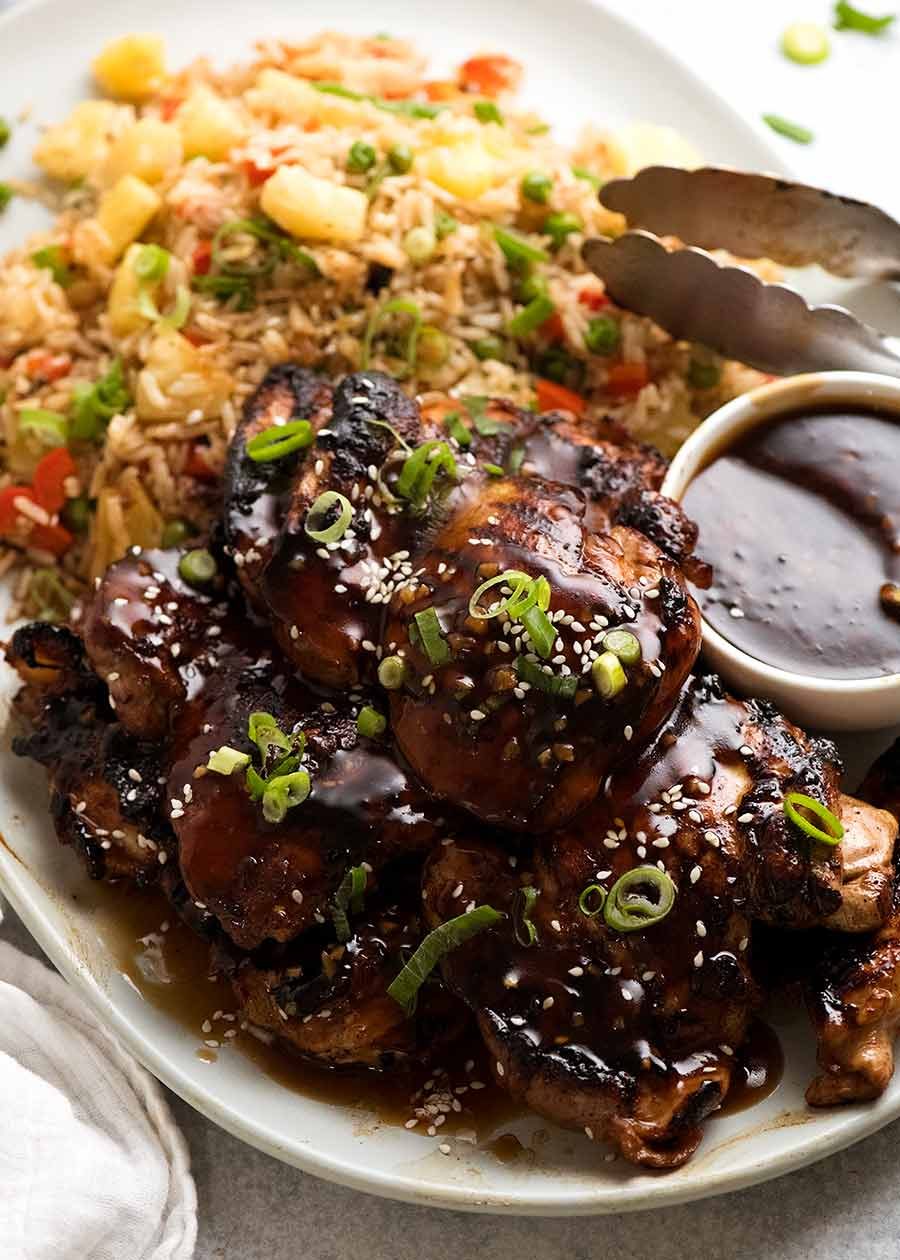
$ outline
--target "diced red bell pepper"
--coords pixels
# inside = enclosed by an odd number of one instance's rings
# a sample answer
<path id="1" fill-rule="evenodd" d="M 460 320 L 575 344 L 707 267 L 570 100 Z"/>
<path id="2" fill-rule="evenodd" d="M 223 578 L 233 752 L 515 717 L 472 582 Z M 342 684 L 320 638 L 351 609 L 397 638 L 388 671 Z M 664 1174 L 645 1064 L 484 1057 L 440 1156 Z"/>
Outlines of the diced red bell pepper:
<path id="1" fill-rule="evenodd" d="M 192 265 L 194 273 L 198 275 L 207 275 L 210 269 L 212 258 L 212 242 L 208 239 L 202 239 L 198 243 L 193 252 L 192 257 Z"/>
<path id="2" fill-rule="evenodd" d="M 555 343 L 563 342 L 566 336 L 563 322 L 559 312 L 554 312 L 540 326 L 540 333 L 548 342 Z"/>
<path id="3" fill-rule="evenodd" d="M 491 97 L 495 97 L 506 91 L 514 91 L 521 79 L 522 69 L 521 64 L 509 57 L 501 54 L 472 57 L 462 64 L 459 71 L 459 82 L 463 90 Z"/>
<path id="4" fill-rule="evenodd" d="M 160 115 L 163 122 L 170 122 L 173 118 L 175 114 L 184 102 L 184 98 L 180 96 L 167 96 L 160 99 Z"/>
<path id="5" fill-rule="evenodd" d="M 61 526 L 57 525 L 35 525 L 29 536 L 29 544 L 57 556 L 64 554 L 72 545 L 74 538 L 70 532 Z"/>
<path id="6" fill-rule="evenodd" d="M 645 363 L 623 361 L 611 365 L 608 371 L 607 387 L 610 392 L 618 396 L 629 396 L 637 393 L 648 383 L 649 373 Z"/>
<path id="7" fill-rule="evenodd" d="M 14 530 L 21 520 L 21 516 L 14 507 L 14 501 L 19 497 L 25 498 L 33 502 L 37 502 L 36 496 L 31 486 L 11 485 L 0 491 L 0 533 L 7 534 Z"/>
<path id="8" fill-rule="evenodd" d="M 65 481 L 69 478 L 77 475 L 77 469 L 74 461 L 67 448 L 61 445 L 46 453 L 37 464 L 33 477 L 32 485 L 36 501 L 51 514 L 59 513 L 66 501 Z"/>
<path id="9" fill-rule="evenodd" d="M 429 101 L 438 102 L 453 100 L 458 95 L 459 87 L 452 81 L 435 80 L 425 82 L 423 86 L 426 95 Z"/>
<path id="10" fill-rule="evenodd" d="M 605 293 L 598 289 L 590 288 L 585 288 L 579 293 L 578 302 L 594 312 L 602 309 L 609 305 L 609 300 Z"/>
<path id="11" fill-rule="evenodd" d="M 33 379 L 39 378 L 49 382 L 57 381 L 71 373 L 72 361 L 68 354 L 52 354 L 46 351 L 32 351 L 25 356 L 23 362 L 26 374 Z"/>
<path id="12" fill-rule="evenodd" d="M 191 476 L 198 480 L 207 481 L 214 481 L 218 480 L 218 474 L 210 467 L 204 453 L 208 448 L 195 441 L 191 446 L 189 454 L 185 464 L 185 471 Z"/>
<path id="13" fill-rule="evenodd" d="M 562 385 L 544 378 L 538 378 L 535 383 L 539 412 L 545 412 L 555 410 L 567 410 L 573 413 L 576 417 L 581 418 L 585 412 L 587 404 L 585 398 Z"/>

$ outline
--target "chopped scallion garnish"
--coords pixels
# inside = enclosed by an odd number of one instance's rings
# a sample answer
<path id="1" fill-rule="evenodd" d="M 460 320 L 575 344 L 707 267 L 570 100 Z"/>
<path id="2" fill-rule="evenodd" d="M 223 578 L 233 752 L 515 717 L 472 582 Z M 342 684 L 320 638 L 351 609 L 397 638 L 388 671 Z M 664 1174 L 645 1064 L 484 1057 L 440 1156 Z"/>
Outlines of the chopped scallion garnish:
<path id="1" fill-rule="evenodd" d="M 210 584 L 218 573 L 218 568 L 215 558 L 206 548 L 198 548 L 187 552 L 181 558 L 178 565 L 179 576 L 190 586 L 202 588 Z"/>
<path id="2" fill-rule="evenodd" d="M 82 441 L 98 440 L 102 435 L 109 420 L 131 407 L 132 399 L 125 383 L 122 361 L 116 357 L 105 375 L 97 380 L 93 385 L 78 384 L 73 391 L 70 418 L 70 435 L 73 440 Z"/>
<path id="3" fill-rule="evenodd" d="M 367 370 L 371 364 L 372 347 L 374 339 L 386 317 L 393 314 L 406 315 L 410 322 L 404 349 L 405 369 L 403 374 L 408 375 L 413 373 L 417 359 L 418 340 L 423 321 L 421 309 L 417 303 L 411 300 L 398 298 L 389 301 L 374 310 L 369 318 L 363 338 L 360 359 L 361 370 Z"/>
<path id="4" fill-rule="evenodd" d="M 412 1015 L 415 1009 L 419 990 L 436 965 L 444 956 L 484 930 L 495 927 L 505 916 L 486 904 L 443 923 L 427 935 L 387 990 L 388 994 L 403 1008 L 407 1015 Z"/>
<path id="5" fill-rule="evenodd" d="M 254 435 L 246 444 L 246 454 L 255 462 L 269 462 L 281 459 L 297 450 L 307 447 L 313 442 L 315 435 L 309 420 L 299 419 L 283 425 L 272 425 Z"/>
<path id="6" fill-rule="evenodd" d="M 379 683 L 387 690 L 398 690 L 403 684 L 405 673 L 405 664 L 403 658 L 395 654 L 384 658 L 379 664 L 377 674 Z"/>
<path id="7" fill-rule="evenodd" d="M 263 817 L 270 823 L 277 824 L 283 821 L 289 809 L 301 804 L 309 795 L 311 785 L 309 773 L 304 770 L 297 770 L 290 773 L 267 779 L 262 798 Z"/>
<path id="8" fill-rule="evenodd" d="M 366 738 L 376 738 L 382 735 L 387 727 L 387 722 L 384 716 L 371 706 L 366 705 L 361 708 L 357 718 L 357 729 L 359 734 Z"/>
<path id="9" fill-rule="evenodd" d="M 503 423 L 494 417 L 487 415 L 487 408 L 492 400 L 486 396 L 464 395 L 460 399 L 471 416 L 476 430 L 480 436 L 487 437 L 493 436 L 502 431 L 504 427 Z"/>
<path id="10" fill-rule="evenodd" d="M 896 19 L 896 14 L 877 16 L 870 15 L 856 8 L 845 0 L 839 0 L 835 5 L 834 20 L 835 30 L 853 30 L 870 35 L 879 35 L 889 28 Z"/>
<path id="11" fill-rule="evenodd" d="M 615 654 L 623 664 L 634 666 L 642 659 L 642 651 L 640 643 L 636 636 L 630 631 L 622 629 L 615 629 L 606 633 L 603 638 L 602 643 L 604 650 Z"/>
<path id="12" fill-rule="evenodd" d="M 495 102 L 486 100 L 474 102 L 473 112 L 478 121 L 483 124 L 491 123 L 504 124 L 504 117 L 501 111 Z"/>
<path id="13" fill-rule="evenodd" d="M 517 676 L 532 687 L 562 700 L 572 700 L 578 689 L 578 678 L 573 675 L 559 675 L 547 672 L 536 662 L 521 656 L 514 661 Z"/>
<path id="14" fill-rule="evenodd" d="M 468 609 L 470 616 L 481 621 L 495 618 L 508 611 L 510 604 L 522 595 L 526 587 L 531 587 L 533 581 L 526 573 L 515 570 L 507 570 L 481 583 L 470 598 Z M 481 606 L 481 599 L 486 593 L 498 586 L 508 586 L 512 588 L 506 596 L 486 609 Z"/>
<path id="15" fill-rule="evenodd" d="M 586 886 L 579 895 L 578 902 L 578 907 L 581 914 L 588 918 L 594 918 L 602 912 L 607 896 L 606 891 L 601 885 L 594 883 Z"/>
<path id="16" fill-rule="evenodd" d="M 363 866 L 354 866 L 349 868 L 335 894 L 332 912 L 332 917 L 338 942 L 343 944 L 350 940 L 352 934 L 349 923 L 349 913 L 358 914 L 362 911 L 367 881 L 367 872 Z"/>
<path id="17" fill-rule="evenodd" d="M 513 920 L 514 932 L 518 943 L 524 947 L 530 947 L 538 941 L 538 932 L 532 920 L 532 913 L 535 902 L 540 894 L 538 889 L 529 885 L 523 887 L 518 891 L 514 905 Z"/>
<path id="18" fill-rule="evenodd" d="M 236 771 L 249 766 L 251 760 L 250 755 L 226 745 L 209 753 L 207 764 L 207 769 L 224 776 L 230 776 Z"/>
<path id="19" fill-rule="evenodd" d="M 814 138 L 814 134 L 811 130 L 775 114 L 768 113 L 762 115 L 763 121 L 775 132 L 798 143 L 805 144 L 811 143 Z"/>
<path id="20" fill-rule="evenodd" d="M 824 805 L 808 795 L 797 792 L 790 792 L 784 796 L 784 812 L 788 819 L 803 832 L 814 840 L 832 847 L 840 843 L 844 835 L 844 828 L 840 819 Z M 806 815 L 811 815 L 824 825 L 820 827 Z"/>
<path id="21" fill-rule="evenodd" d="M 605 651 L 594 660 L 591 671 L 594 684 L 599 695 L 604 699 L 612 699 L 622 691 L 627 684 L 627 676 L 618 656 L 610 651 Z"/>
<path id="22" fill-rule="evenodd" d="M 528 633 L 529 639 L 535 651 L 544 659 L 549 659 L 553 654 L 556 637 L 556 629 L 546 612 L 536 604 L 527 610 L 518 618 Z"/>
<path id="23" fill-rule="evenodd" d="M 444 417 L 445 426 L 450 436 L 462 447 L 466 447 L 470 445 L 472 440 L 471 433 L 467 426 L 461 420 L 458 412 L 452 412 Z"/>
<path id="24" fill-rule="evenodd" d="M 442 474 L 452 481 L 459 479 L 456 461 L 447 443 L 440 440 L 431 440 L 420 445 L 406 458 L 395 486 L 396 494 L 410 502 L 415 508 L 420 509 L 426 505 L 438 475 Z"/>
<path id="25" fill-rule="evenodd" d="M 807 65 L 818 64 L 827 59 L 830 51 L 830 43 L 826 30 L 817 24 L 808 22 L 796 22 L 787 27 L 782 35 L 781 46 L 784 55 L 797 64 Z"/>
<path id="26" fill-rule="evenodd" d="M 555 313 L 556 308 L 554 302 L 547 296 L 538 296 L 533 299 L 515 315 L 508 325 L 508 330 L 511 335 L 518 337 L 524 337 L 535 331 Z"/>
<path id="27" fill-rule="evenodd" d="M 17 426 L 20 433 L 30 432 L 34 434 L 44 446 L 51 447 L 66 446 L 68 439 L 68 419 L 60 413 L 42 408 L 25 408 L 18 413 Z"/>
<path id="28" fill-rule="evenodd" d="M 67 255 L 60 245 L 49 245 L 36 250 L 31 256 L 33 263 L 39 268 L 49 270 L 55 282 L 63 288 L 68 288 L 72 283 L 73 275 L 68 263 Z"/>
<path id="29" fill-rule="evenodd" d="M 535 262 L 545 262 L 549 260 L 548 252 L 540 247 L 533 245 L 519 234 L 498 225 L 493 225 L 493 236 L 508 262 L 513 268 L 521 270 L 527 269 L 528 265 Z"/>
<path id="30" fill-rule="evenodd" d="M 345 535 L 353 518 L 353 508 L 348 498 L 339 492 L 331 490 L 324 492 L 318 496 L 308 511 L 304 525 L 304 532 L 317 543 L 328 544 L 339 542 Z"/>
<path id="31" fill-rule="evenodd" d="M 432 605 L 424 610 L 416 613 L 414 618 L 421 640 L 423 649 L 432 665 L 437 666 L 443 666 L 451 660 L 451 651 L 443 633 L 437 613 Z"/>
<path id="32" fill-rule="evenodd" d="M 662 920 L 671 910 L 675 902 L 676 888 L 670 876 L 656 867 L 647 865 L 635 868 L 620 876 L 609 891 L 603 908 L 605 923 L 616 931 L 627 932 L 642 930 Z M 640 889 L 652 892 L 653 898 L 648 895 Z"/>
<path id="33" fill-rule="evenodd" d="M 410 100 L 387 100 L 377 96 L 357 92 L 337 83 L 312 81 L 309 85 L 321 93 L 361 102 L 368 102 L 382 111 L 421 119 L 434 119 L 446 106 Z"/>

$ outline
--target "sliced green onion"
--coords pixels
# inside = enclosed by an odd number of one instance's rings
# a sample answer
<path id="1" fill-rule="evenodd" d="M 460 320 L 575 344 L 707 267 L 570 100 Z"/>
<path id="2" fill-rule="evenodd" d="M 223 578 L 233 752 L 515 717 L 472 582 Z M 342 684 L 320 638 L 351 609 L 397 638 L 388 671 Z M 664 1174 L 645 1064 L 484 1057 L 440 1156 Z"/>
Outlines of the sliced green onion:
<path id="1" fill-rule="evenodd" d="M 482 468 L 490 475 L 496 477 L 502 477 L 506 475 L 504 468 L 494 463 L 486 462 L 482 464 Z"/>
<path id="2" fill-rule="evenodd" d="M 383 734 L 387 727 L 387 719 L 372 706 L 366 705 L 361 708 L 357 718 L 357 730 L 360 735 L 367 738 L 376 738 Z"/>
<path id="3" fill-rule="evenodd" d="M 4 148 L 10 140 L 12 133 L 11 127 L 5 118 L 0 117 L 0 149 Z"/>
<path id="4" fill-rule="evenodd" d="M 528 200 L 537 204 L 546 204 L 552 190 L 553 182 L 549 175 L 541 171 L 533 170 L 524 175 L 521 182 L 522 195 Z"/>
<path id="5" fill-rule="evenodd" d="M 442 209 L 437 209 L 434 215 L 434 230 L 438 241 L 444 240 L 448 236 L 455 232 L 459 225 L 455 217 Z"/>
<path id="6" fill-rule="evenodd" d="M 266 783 L 262 799 L 263 816 L 269 822 L 275 824 L 282 822 L 288 810 L 300 804 L 308 797 L 310 790 L 310 775 L 304 770 L 297 770 L 291 773 L 270 778 Z"/>
<path id="7" fill-rule="evenodd" d="M 73 274 L 67 262 L 67 255 L 60 245 L 49 245 L 36 250 L 31 256 L 33 263 L 39 268 L 49 270 L 55 282 L 63 288 L 69 287 L 73 279 Z"/>
<path id="8" fill-rule="evenodd" d="M 418 344 L 418 361 L 421 366 L 436 368 L 442 366 L 450 356 L 450 343 L 446 334 L 435 326 L 426 324 L 421 328 Z"/>
<path id="9" fill-rule="evenodd" d="M 313 275 L 319 274 L 319 268 L 314 258 L 307 252 L 299 247 L 277 228 L 275 224 L 262 216 L 230 220 L 221 225 L 213 237 L 211 245 L 211 257 L 213 263 L 223 275 L 214 277 L 199 277 L 198 280 L 227 279 L 251 285 L 257 280 L 269 276 L 280 259 L 301 264 Z M 269 246 L 261 263 L 250 264 L 228 259 L 224 253 L 224 242 L 232 235 L 249 235 Z"/>
<path id="10" fill-rule="evenodd" d="M 109 420 L 113 417 L 126 411 L 133 402 L 125 382 L 122 360 L 115 358 L 104 376 L 98 379 L 93 385 L 81 384 L 76 386 L 72 396 L 70 435 L 73 440 L 82 441 L 98 440 L 102 435 Z"/>
<path id="11" fill-rule="evenodd" d="M 491 123 L 504 124 L 504 116 L 494 101 L 485 100 L 476 102 L 473 106 L 473 112 L 477 120 L 483 124 Z"/>
<path id="12" fill-rule="evenodd" d="M 247 768 L 245 780 L 248 793 L 255 802 L 261 801 L 265 788 L 265 781 L 259 773 L 251 766 Z"/>
<path id="13" fill-rule="evenodd" d="M 418 304 L 412 300 L 398 298 L 390 300 L 372 312 L 368 321 L 361 346 L 360 366 L 363 371 L 370 367 L 373 341 L 384 319 L 390 314 L 403 314 L 410 318 L 410 327 L 404 350 L 405 364 L 405 374 L 410 375 L 414 371 L 417 358 L 417 343 L 423 320 L 421 310 Z"/>
<path id="14" fill-rule="evenodd" d="M 826 30 L 817 24 L 808 22 L 796 22 L 786 28 L 781 38 L 781 48 L 784 55 L 797 64 L 808 65 L 817 64 L 826 60 L 830 52 L 830 42 Z"/>
<path id="15" fill-rule="evenodd" d="M 539 889 L 529 885 L 519 889 L 514 903 L 513 920 L 515 937 L 519 944 L 526 948 L 535 944 L 539 939 L 537 930 L 532 920 L 532 914 L 535 902 L 540 894 Z"/>
<path id="16" fill-rule="evenodd" d="M 195 291 L 209 294 L 224 302 L 237 298 L 234 308 L 239 311 L 247 311 L 253 309 L 256 304 L 254 285 L 250 277 L 219 274 L 196 275 L 192 279 L 192 286 Z"/>
<path id="17" fill-rule="evenodd" d="M 144 284 L 155 284 L 160 282 L 166 277 L 171 259 L 169 251 L 155 244 L 140 245 L 134 258 L 133 267 L 136 277 Z"/>
<path id="18" fill-rule="evenodd" d="M 369 103 L 382 111 L 420 119 L 434 119 L 446 106 L 410 100 L 387 100 L 383 98 L 354 91 L 341 84 L 313 81 L 310 86 L 322 93 L 356 101 Z"/>
<path id="19" fill-rule="evenodd" d="M 870 35 L 880 35 L 895 21 L 897 14 L 892 14 L 878 17 L 870 15 L 856 8 L 845 0 L 839 0 L 835 5 L 834 21 L 835 29 L 840 30 L 853 30 Z"/>
<path id="20" fill-rule="evenodd" d="M 479 620 L 489 620 L 499 616 L 508 610 L 509 606 L 526 588 L 531 586 L 532 580 L 526 573 L 515 570 L 507 570 L 486 580 L 479 585 L 471 597 L 468 606 L 469 616 Z M 509 584 L 513 589 L 510 594 L 486 610 L 482 608 L 480 603 L 482 596 L 495 587 Z"/>
<path id="21" fill-rule="evenodd" d="M 458 479 L 458 470 L 455 458 L 446 442 L 439 440 L 431 440 L 420 445 L 405 460 L 395 487 L 396 493 L 410 502 L 417 508 L 422 508 L 427 502 L 439 473 L 454 481 Z"/>
<path id="22" fill-rule="evenodd" d="M 411 262 L 421 265 L 430 260 L 435 251 L 437 238 L 433 228 L 420 225 L 409 229 L 405 234 L 402 242 L 404 251 Z"/>
<path id="23" fill-rule="evenodd" d="M 476 357 L 481 361 L 492 359 L 503 361 L 505 357 L 505 349 L 504 342 L 497 336 L 489 335 L 473 342 L 471 348 Z"/>
<path id="24" fill-rule="evenodd" d="M 524 446 L 516 446 L 510 453 L 508 461 L 509 471 L 511 475 L 517 475 L 520 471 L 525 459 L 526 450 Z"/>
<path id="25" fill-rule="evenodd" d="M 402 657 L 395 655 L 384 658 L 379 664 L 377 672 L 379 684 L 387 690 L 397 690 L 403 685 L 405 674 L 405 663 Z"/>
<path id="26" fill-rule="evenodd" d="M 484 930 L 495 927 L 506 916 L 489 906 L 483 905 L 443 923 L 427 935 L 387 990 L 388 994 L 410 1015 L 414 1014 L 419 990 L 441 958 Z"/>
<path id="27" fill-rule="evenodd" d="M 3 182 L 0 182 L 0 213 L 6 210 L 15 195 L 11 186 Z"/>
<path id="28" fill-rule="evenodd" d="M 207 549 L 199 548 L 187 552 L 181 558 L 178 565 L 178 571 L 181 578 L 189 585 L 193 587 L 205 587 L 217 576 L 218 568 L 215 558 Z"/>
<path id="29" fill-rule="evenodd" d="M 191 528 L 186 521 L 179 519 L 173 519 L 164 525 L 160 545 L 165 549 L 171 549 L 177 547 L 190 536 Z"/>
<path id="30" fill-rule="evenodd" d="M 248 721 L 248 737 L 256 746 L 259 752 L 263 771 L 274 774 L 285 773 L 295 768 L 305 748 L 305 736 L 303 732 L 295 732 L 289 735 L 282 731 L 273 715 L 262 710 L 250 714 Z M 293 764 L 287 765 L 290 760 Z"/>
<path id="31" fill-rule="evenodd" d="M 589 321 L 584 337 L 584 341 L 587 348 L 592 354 L 608 355 L 614 352 L 619 345 L 621 338 L 620 326 L 617 320 L 608 316 L 596 316 Z"/>
<path id="32" fill-rule="evenodd" d="M 572 172 L 575 177 L 592 185 L 595 190 L 599 190 L 603 182 L 601 178 L 586 168 L 579 166 L 572 166 Z"/>
<path id="33" fill-rule="evenodd" d="M 798 143 L 805 144 L 811 143 L 814 138 L 814 134 L 811 130 L 775 114 L 762 114 L 763 121 L 775 132 Z"/>
<path id="34" fill-rule="evenodd" d="M 607 896 L 606 890 L 601 885 L 594 883 L 586 886 L 579 895 L 578 902 L 578 907 L 581 914 L 588 918 L 594 918 L 602 912 Z"/>
<path id="35" fill-rule="evenodd" d="M 721 373 L 720 367 L 717 363 L 696 358 L 692 358 L 689 364 L 687 375 L 688 383 L 694 388 L 704 390 L 713 388 L 719 384 Z"/>
<path id="36" fill-rule="evenodd" d="M 545 262 L 549 260 L 548 252 L 540 247 L 533 245 L 523 237 L 512 231 L 497 225 L 493 225 L 493 237 L 510 265 L 517 269 L 524 269 L 528 264 L 536 262 Z"/>
<path id="37" fill-rule="evenodd" d="M 605 651 L 614 653 L 624 665 L 635 665 L 642 659 L 642 651 L 640 643 L 636 636 L 628 630 L 620 629 L 614 629 L 605 634 L 601 643 Z"/>
<path id="38" fill-rule="evenodd" d="M 87 532 L 90 524 L 92 509 L 91 500 L 85 495 L 80 495 L 67 500 L 60 513 L 61 519 L 66 528 L 77 535 Z"/>
<path id="39" fill-rule="evenodd" d="M 644 929 L 662 920 L 671 910 L 674 904 L 677 890 L 670 876 L 654 866 L 640 866 L 625 873 L 614 883 L 608 894 L 604 907 L 604 918 L 607 925 L 617 931 L 628 932 Z M 635 890 L 644 887 L 651 889 L 655 895 L 655 901 Z"/>
<path id="40" fill-rule="evenodd" d="M 207 763 L 208 769 L 224 776 L 229 776 L 238 770 L 243 769 L 249 765 L 251 760 L 249 754 L 240 751 L 232 747 L 225 745 L 216 750 L 210 752 Z"/>
<path id="41" fill-rule="evenodd" d="M 538 297 L 549 297 L 549 290 L 547 281 L 544 275 L 537 271 L 531 271 L 523 276 L 516 287 L 516 298 L 526 304 Z"/>
<path id="42" fill-rule="evenodd" d="M 177 285 L 175 301 L 171 311 L 161 317 L 159 322 L 168 327 L 178 330 L 184 326 L 190 313 L 191 303 L 191 292 L 185 285 Z"/>
<path id="43" fill-rule="evenodd" d="M 347 170 L 352 173 L 359 174 L 367 172 L 375 164 L 377 157 L 374 147 L 365 141 L 357 140 L 350 147 L 346 163 Z"/>
<path id="44" fill-rule="evenodd" d="M 38 568 L 33 570 L 28 586 L 28 600 L 38 607 L 38 617 L 40 621 L 59 622 L 66 620 L 75 602 L 75 596 L 62 582 L 56 570 L 48 568 Z"/>
<path id="45" fill-rule="evenodd" d="M 327 544 L 338 542 L 343 538 L 353 518 L 353 508 L 348 498 L 339 492 L 329 490 L 319 495 L 307 512 L 304 528 L 305 533 L 316 542 Z M 326 526 L 325 522 L 330 519 L 331 523 Z M 336 516 L 334 512 L 335 508 L 339 509 Z"/>
<path id="46" fill-rule="evenodd" d="M 66 446 L 68 438 L 68 419 L 60 413 L 40 408 L 25 408 L 18 413 L 17 426 L 20 433 L 30 432 L 39 438 L 42 444 L 49 447 Z"/>
<path id="47" fill-rule="evenodd" d="M 392 171 L 396 174 L 404 174 L 409 172 L 413 166 L 414 156 L 410 147 L 406 144 L 396 143 L 388 150 L 387 161 Z"/>
<path id="48" fill-rule="evenodd" d="M 790 792 L 784 796 L 784 811 L 788 819 L 802 831 L 813 839 L 829 846 L 835 846 L 840 843 L 844 835 L 844 828 L 840 819 L 825 806 L 810 796 L 797 792 Z M 824 827 L 819 827 L 802 813 L 801 809 L 812 815 L 822 823 Z"/>
<path id="49" fill-rule="evenodd" d="M 414 619 L 421 638 L 424 651 L 432 665 L 439 666 L 447 664 L 451 659 L 451 654 L 449 646 L 443 634 L 436 610 L 431 606 L 426 609 L 415 614 Z"/>
<path id="50" fill-rule="evenodd" d="M 309 420 L 299 419 L 283 425 L 273 425 L 254 435 L 246 444 L 246 454 L 255 462 L 269 462 L 279 460 L 295 451 L 310 446 L 316 437 Z"/>
<path id="51" fill-rule="evenodd" d="M 553 315 L 556 309 L 554 302 L 548 297 L 538 296 L 531 301 L 515 315 L 508 325 L 508 330 L 511 335 L 518 337 L 526 336 L 535 331 Z"/>
<path id="52" fill-rule="evenodd" d="M 578 678 L 572 674 L 564 676 L 546 672 L 539 664 L 521 656 L 514 661 L 517 675 L 520 679 L 536 689 L 563 700 L 572 700 L 578 689 Z"/>
<path id="53" fill-rule="evenodd" d="M 462 447 L 466 447 L 470 445 L 472 440 L 471 433 L 467 426 L 463 423 L 458 412 L 452 412 L 444 417 L 445 426 L 450 436 Z"/>
<path id="54" fill-rule="evenodd" d="M 537 653 L 544 659 L 548 659 L 553 655 L 554 645 L 556 638 L 556 629 L 544 610 L 536 605 L 527 610 L 519 619 L 527 631 L 532 645 Z"/>
<path id="55" fill-rule="evenodd" d="M 570 212 L 556 212 L 547 216 L 543 226 L 543 232 L 550 236 L 555 249 L 561 248 L 570 234 L 581 231 L 583 227 L 582 221 L 576 216 Z"/>
<path id="56" fill-rule="evenodd" d="M 502 431 L 504 424 L 497 419 L 486 414 L 486 409 L 492 400 L 488 397 L 484 396 L 463 395 L 461 400 L 471 416 L 476 430 L 480 436 L 487 437 L 493 436 Z"/>
<path id="57" fill-rule="evenodd" d="M 349 868 L 335 894 L 332 913 L 338 943 L 346 943 L 352 936 L 348 917 L 349 913 L 359 914 L 362 910 L 367 881 L 367 872 L 361 865 Z"/>
<path id="58" fill-rule="evenodd" d="M 627 676 L 618 656 L 610 651 L 605 651 L 593 662 L 591 671 L 594 685 L 599 695 L 604 699 L 612 699 L 622 691 L 627 685 Z"/>

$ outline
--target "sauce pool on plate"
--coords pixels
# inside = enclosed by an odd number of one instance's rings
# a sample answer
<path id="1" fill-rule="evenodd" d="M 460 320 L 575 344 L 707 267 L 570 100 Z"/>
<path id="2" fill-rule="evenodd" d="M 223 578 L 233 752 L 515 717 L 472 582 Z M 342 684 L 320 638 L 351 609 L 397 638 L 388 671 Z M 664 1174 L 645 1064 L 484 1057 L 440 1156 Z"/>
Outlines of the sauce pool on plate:
<path id="1" fill-rule="evenodd" d="M 838 408 L 791 414 L 757 429 L 713 459 L 691 482 L 682 499 L 687 512 L 699 525 L 701 554 L 713 567 L 713 583 L 709 591 L 695 591 L 707 621 L 732 644 L 756 658 L 788 671 L 835 679 L 871 678 L 900 672 L 900 426 L 900 419 L 861 409 Z"/>

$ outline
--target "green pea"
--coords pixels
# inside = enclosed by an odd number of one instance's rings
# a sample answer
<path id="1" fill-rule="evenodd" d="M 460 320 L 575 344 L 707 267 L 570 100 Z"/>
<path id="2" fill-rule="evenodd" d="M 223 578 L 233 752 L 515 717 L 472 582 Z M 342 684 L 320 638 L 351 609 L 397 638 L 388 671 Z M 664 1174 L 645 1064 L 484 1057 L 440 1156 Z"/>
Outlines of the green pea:
<path id="1" fill-rule="evenodd" d="M 503 341 L 498 337 L 490 335 L 473 342 L 471 348 L 476 357 L 482 361 L 491 359 L 505 361 L 505 346 Z"/>
<path id="2" fill-rule="evenodd" d="M 605 315 L 592 318 L 589 322 L 584 337 L 586 347 L 594 354 L 608 355 L 614 352 L 618 346 L 621 338 L 619 323 L 613 318 Z"/>
<path id="3" fill-rule="evenodd" d="M 543 226 L 543 230 L 551 239 L 553 247 L 557 249 L 564 245 L 569 234 L 582 230 L 583 225 L 580 219 L 575 215 L 569 212 L 555 212 L 548 215 Z"/>
<path id="4" fill-rule="evenodd" d="M 348 171 L 355 174 L 360 174 L 369 171 L 375 164 L 377 155 L 373 146 L 363 140 L 357 140 L 351 146 L 348 153 L 346 165 Z"/>
<path id="5" fill-rule="evenodd" d="M 399 143 L 392 146 L 388 152 L 387 159 L 392 171 L 396 174 L 404 174 L 409 172 L 413 166 L 414 156 L 412 150 L 408 145 Z"/>
<path id="6" fill-rule="evenodd" d="M 528 200 L 537 204 L 547 204 L 554 183 L 549 176 L 542 172 L 534 170 L 527 173 L 521 181 L 521 190 L 524 197 Z"/>
<path id="7" fill-rule="evenodd" d="M 161 546 L 165 549 L 173 548 L 182 544 L 192 533 L 191 527 L 186 521 L 179 519 L 173 519 L 165 524 L 161 538 Z"/>

